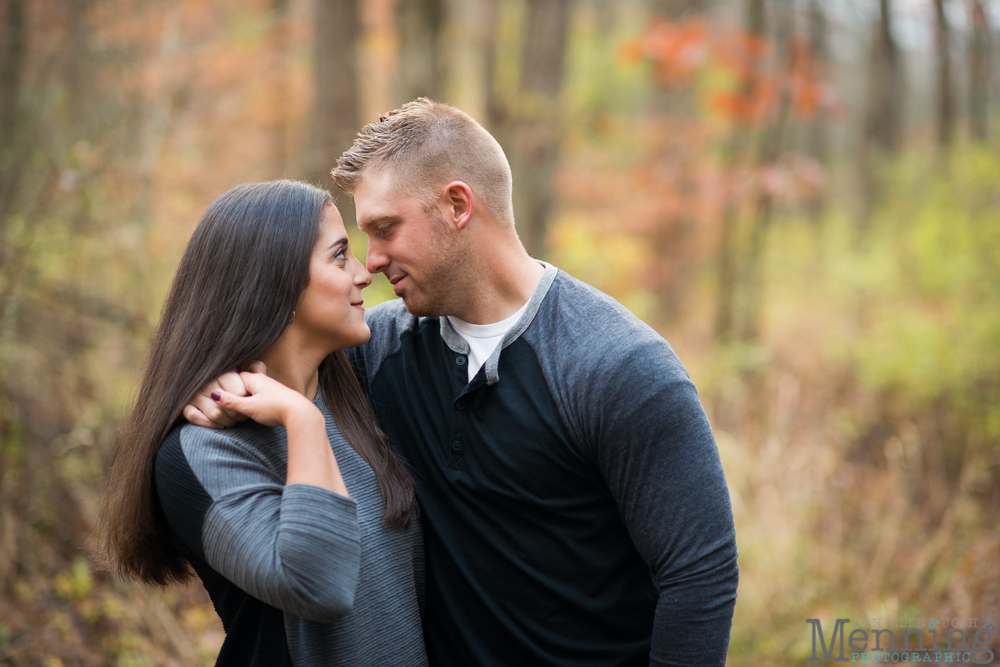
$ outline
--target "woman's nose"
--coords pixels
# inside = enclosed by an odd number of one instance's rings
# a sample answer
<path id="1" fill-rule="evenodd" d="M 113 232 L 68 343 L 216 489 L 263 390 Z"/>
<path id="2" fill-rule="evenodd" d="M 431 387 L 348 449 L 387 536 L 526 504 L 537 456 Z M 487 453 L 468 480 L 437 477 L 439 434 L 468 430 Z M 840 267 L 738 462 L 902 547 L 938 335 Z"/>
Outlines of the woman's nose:
<path id="1" fill-rule="evenodd" d="M 355 273 L 355 284 L 363 288 L 369 286 L 372 281 L 371 273 L 366 268 L 366 267 L 359 262 L 356 263 L 358 267 Z"/>

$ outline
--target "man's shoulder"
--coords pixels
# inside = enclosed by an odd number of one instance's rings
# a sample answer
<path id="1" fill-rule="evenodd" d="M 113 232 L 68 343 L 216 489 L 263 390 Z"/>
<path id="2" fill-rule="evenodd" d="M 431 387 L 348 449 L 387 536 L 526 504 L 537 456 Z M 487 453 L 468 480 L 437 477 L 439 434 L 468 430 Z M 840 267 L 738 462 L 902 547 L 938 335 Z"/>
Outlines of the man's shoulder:
<path id="1" fill-rule="evenodd" d="M 628 357 L 641 348 L 657 349 L 668 356 L 674 357 L 673 350 L 662 336 L 612 297 L 584 282 L 560 271 L 552 285 L 534 322 L 535 336 L 540 339 L 555 340 L 569 344 L 559 346 L 565 353 L 586 355 L 599 352 L 603 356 Z"/>
<path id="2" fill-rule="evenodd" d="M 406 309 L 403 300 L 399 298 L 384 302 L 366 310 L 365 315 L 366 322 L 371 330 L 371 340 L 363 347 L 370 347 L 398 338 L 407 332 L 416 330 L 428 318 L 419 318 L 410 314 Z"/>
<path id="3" fill-rule="evenodd" d="M 374 325 L 383 326 L 389 324 L 399 324 L 404 323 L 407 318 L 414 319 L 405 309 L 404 303 L 402 299 L 399 298 L 386 301 L 365 310 L 365 318 L 370 327 Z"/>
<path id="4" fill-rule="evenodd" d="M 560 270 L 533 322 L 523 335 L 550 382 L 565 389 L 605 388 L 644 385 L 652 390 L 677 383 L 690 383 L 690 376 L 669 343 L 657 332 L 610 296 Z"/>
<path id="5" fill-rule="evenodd" d="M 416 331 L 427 318 L 419 318 L 412 315 L 406 310 L 402 299 L 392 299 L 366 310 L 365 319 L 371 331 L 370 339 L 362 346 L 346 350 L 348 357 L 357 367 L 360 362 L 366 365 L 370 373 L 374 373 L 384 359 L 400 350 L 402 337 L 406 334 Z"/>

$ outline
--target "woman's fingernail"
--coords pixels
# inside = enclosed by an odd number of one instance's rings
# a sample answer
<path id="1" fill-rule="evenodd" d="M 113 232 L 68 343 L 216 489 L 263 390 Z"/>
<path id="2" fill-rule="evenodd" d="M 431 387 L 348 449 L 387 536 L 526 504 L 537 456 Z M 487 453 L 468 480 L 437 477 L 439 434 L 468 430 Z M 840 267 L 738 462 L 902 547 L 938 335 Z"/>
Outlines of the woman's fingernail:
<path id="1" fill-rule="evenodd" d="M 215 390 L 217 391 L 212 391 L 210 395 L 212 399 L 216 401 L 220 401 L 222 396 L 220 391 Z"/>

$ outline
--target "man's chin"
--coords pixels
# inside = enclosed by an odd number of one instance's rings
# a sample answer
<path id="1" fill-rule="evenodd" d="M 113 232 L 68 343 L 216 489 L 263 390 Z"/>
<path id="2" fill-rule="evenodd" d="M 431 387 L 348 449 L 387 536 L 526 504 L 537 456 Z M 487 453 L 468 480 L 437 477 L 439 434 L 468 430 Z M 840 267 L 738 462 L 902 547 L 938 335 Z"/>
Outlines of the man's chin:
<path id="1" fill-rule="evenodd" d="M 438 308 L 434 308 L 431 304 L 424 303 L 419 298 L 412 296 L 408 297 L 405 293 L 398 296 L 404 301 L 404 306 L 408 313 L 415 317 L 437 317 L 442 315 Z"/>

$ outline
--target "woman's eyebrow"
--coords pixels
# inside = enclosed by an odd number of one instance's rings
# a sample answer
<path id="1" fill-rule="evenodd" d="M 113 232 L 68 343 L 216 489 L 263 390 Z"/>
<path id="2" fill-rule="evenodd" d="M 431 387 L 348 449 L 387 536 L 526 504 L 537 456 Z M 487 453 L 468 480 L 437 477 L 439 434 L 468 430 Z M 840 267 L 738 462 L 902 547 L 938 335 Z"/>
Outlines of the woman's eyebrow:
<path id="1" fill-rule="evenodd" d="M 339 245 L 347 245 L 349 241 L 347 237 L 344 237 L 331 243 L 328 249 L 332 249 Z"/>

